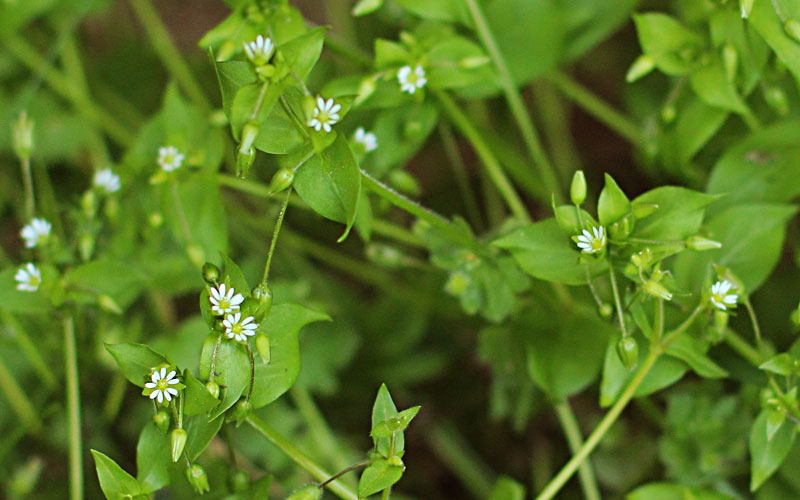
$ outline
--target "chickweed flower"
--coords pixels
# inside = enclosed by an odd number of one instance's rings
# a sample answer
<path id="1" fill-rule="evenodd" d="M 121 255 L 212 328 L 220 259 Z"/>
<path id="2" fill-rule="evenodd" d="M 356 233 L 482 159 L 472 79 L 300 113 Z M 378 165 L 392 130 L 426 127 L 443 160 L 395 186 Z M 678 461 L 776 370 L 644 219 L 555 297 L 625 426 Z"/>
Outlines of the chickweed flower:
<path id="1" fill-rule="evenodd" d="M 244 50 L 248 59 L 256 66 L 262 66 L 268 63 L 274 51 L 275 47 L 271 39 L 271 38 L 258 35 L 255 40 L 248 43 L 244 43 Z"/>
<path id="2" fill-rule="evenodd" d="M 119 191 L 121 184 L 119 175 L 115 174 L 109 167 L 96 172 L 93 179 L 93 183 L 94 187 L 108 194 Z"/>
<path id="3" fill-rule="evenodd" d="M 584 253 L 590 254 L 599 252 L 604 249 L 606 242 L 605 230 L 603 226 L 596 227 L 592 227 L 592 233 L 585 229 L 575 238 L 577 245 L 581 250 Z"/>
<path id="4" fill-rule="evenodd" d="M 329 98 L 326 102 L 322 97 L 317 97 L 316 106 L 312 112 L 312 116 L 307 125 L 319 132 L 322 128 L 328 134 L 331 130 L 331 126 L 340 120 L 340 116 L 338 113 L 341 108 L 341 105 L 335 103 L 333 98 Z"/>
<path id="5" fill-rule="evenodd" d="M 52 226 L 47 220 L 40 218 L 33 218 L 31 222 L 23 227 L 20 234 L 25 241 L 25 246 L 31 248 L 45 244 L 49 238 Z"/>
<path id="6" fill-rule="evenodd" d="M 212 306 L 211 308 L 213 313 L 220 316 L 233 312 L 235 310 L 239 310 L 244 298 L 241 293 L 236 293 L 234 287 L 229 287 L 224 283 L 210 289 L 210 293 L 209 300 Z"/>
<path id="7" fill-rule="evenodd" d="M 400 69 L 397 76 L 402 92 L 406 92 L 413 95 L 417 90 L 422 88 L 426 85 L 427 81 L 424 70 L 421 65 L 418 65 L 412 70 L 411 66 L 406 65 Z"/>
<path id="8" fill-rule="evenodd" d="M 32 263 L 28 263 L 18 269 L 15 275 L 15 279 L 17 282 L 17 290 L 29 292 L 35 292 L 37 291 L 42 280 L 40 270 Z"/>
<path id="9" fill-rule="evenodd" d="M 378 148 L 378 143 L 377 138 L 374 133 L 366 131 L 363 127 L 359 127 L 355 132 L 353 140 L 356 143 L 361 145 L 366 153 L 373 151 Z"/>
<path id="10" fill-rule="evenodd" d="M 155 369 L 151 376 L 151 381 L 145 384 L 145 393 L 149 391 L 148 397 L 152 400 L 157 400 L 159 404 L 165 401 L 170 402 L 174 396 L 178 396 L 178 390 L 175 386 L 180 384 L 180 380 L 176 377 L 177 372 L 174 370 L 167 372 L 166 366 L 159 369 Z"/>
<path id="11" fill-rule="evenodd" d="M 225 329 L 226 336 L 230 339 L 233 339 L 240 342 L 247 342 L 247 337 L 255 335 L 254 334 L 259 325 L 254 322 L 255 317 L 249 316 L 242 318 L 241 312 L 235 312 L 237 313 L 227 315 L 223 322 Z"/>
<path id="12" fill-rule="evenodd" d="M 157 162 L 165 172 L 170 172 L 180 168 L 185 156 L 175 147 L 171 145 L 160 147 L 158 152 L 159 154 Z"/>
<path id="13" fill-rule="evenodd" d="M 722 281 L 718 281 L 712 285 L 710 300 L 713 305 L 719 309 L 724 311 L 730 308 L 735 307 L 739 296 L 732 291 L 733 286 L 727 279 Z"/>

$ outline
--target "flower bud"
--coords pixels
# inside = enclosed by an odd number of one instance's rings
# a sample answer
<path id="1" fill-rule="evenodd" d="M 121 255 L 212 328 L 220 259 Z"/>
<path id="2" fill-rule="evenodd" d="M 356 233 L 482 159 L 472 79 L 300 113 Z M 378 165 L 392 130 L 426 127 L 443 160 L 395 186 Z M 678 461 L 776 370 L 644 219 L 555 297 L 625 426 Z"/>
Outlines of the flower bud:
<path id="1" fill-rule="evenodd" d="M 251 407 L 250 403 L 245 399 L 240 399 L 232 409 L 230 413 L 230 420 L 235 421 L 240 421 L 244 419 L 250 411 Z"/>
<path id="2" fill-rule="evenodd" d="M 731 82 L 735 80 L 738 64 L 738 54 L 735 48 L 729 43 L 728 43 L 723 46 L 722 55 L 725 72 L 727 79 Z"/>
<path id="3" fill-rule="evenodd" d="M 94 237 L 88 233 L 83 233 L 80 237 L 78 245 L 81 259 L 85 262 L 90 260 L 94 251 L 95 241 Z"/>
<path id="4" fill-rule="evenodd" d="M 406 467 L 405 466 L 401 458 L 402 457 L 400 457 L 396 455 L 392 455 L 394 456 L 389 457 L 387 461 L 390 466 L 399 467 L 404 469 Z"/>
<path id="5" fill-rule="evenodd" d="M 33 134 L 34 122 L 28 118 L 26 111 L 22 111 L 17 120 L 12 124 L 13 147 L 15 153 L 20 160 L 25 160 L 30 159 L 34 145 Z"/>
<path id="6" fill-rule="evenodd" d="M 318 500 L 322 498 L 323 490 L 318 486 L 313 484 L 301 488 L 294 491 L 286 500 Z"/>
<path id="7" fill-rule="evenodd" d="M 608 302 L 604 302 L 598 306 L 598 313 L 602 318 L 607 319 L 611 318 L 613 314 L 614 310 L 611 304 L 607 303 Z"/>
<path id="8" fill-rule="evenodd" d="M 625 78 L 627 83 L 632 83 L 650 73 L 655 67 L 655 62 L 652 56 L 646 54 L 642 54 L 634 61 L 628 70 Z"/>
<path id="9" fill-rule="evenodd" d="M 271 357 L 271 351 L 270 340 L 268 336 L 264 334 L 258 334 L 256 338 L 256 347 L 257 351 L 265 363 L 269 364 Z"/>
<path id="10" fill-rule="evenodd" d="M 765 87 L 764 93 L 764 97 L 767 104 L 781 116 L 785 116 L 790 112 L 788 98 L 782 88 L 775 86 Z"/>
<path id="11" fill-rule="evenodd" d="M 207 476 L 203 468 L 199 464 L 195 464 L 186 469 L 186 476 L 187 480 L 197 493 L 201 495 L 205 492 L 210 491 L 210 489 Z"/>
<path id="12" fill-rule="evenodd" d="M 651 279 L 646 282 L 644 288 L 648 294 L 660 299 L 666 300 L 668 301 L 672 299 L 673 295 L 668 291 L 666 287 L 657 281 Z"/>
<path id="13" fill-rule="evenodd" d="M 420 191 L 420 186 L 416 179 L 410 174 L 404 170 L 397 169 L 390 172 L 389 177 L 389 181 L 392 186 L 402 193 L 403 193 L 413 196 L 419 195 Z"/>
<path id="14" fill-rule="evenodd" d="M 111 197 L 106 199 L 104 206 L 104 212 L 107 218 L 112 221 L 116 221 L 119 211 L 119 203 L 116 197 Z"/>
<path id="15" fill-rule="evenodd" d="M 460 68 L 469 70 L 478 68 L 486 65 L 491 61 L 489 57 L 484 55 L 479 56 L 469 56 L 461 59 L 458 64 Z"/>
<path id="16" fill-rule="evenodd" d="M 702 251 L 718 249 L 722 247 L 722 243 L 699 236 L 690 236 L 686 241 L 687 248 L 696 251 Z"/>
<path id="17" fill-rule="evenodd" d="M 192 263 L 198 268 L 202 268 L 206 260 L 205 253 L 203 249 L 200 245 L 196 244 L 189 244 L 186 249 L 187 255 Z"/>
<path id="18" fill-rule="evenodd" d="M 148 223 L 152 228 L 157 229 L 163 224 L 163 215 L 159 212 L 152 212 L 148 217 Z"/>
<path id="19" fill-rule="evenodd" d="M 210 395 L 211 394 L 215 399 L 219 399 L 220 389 L 219 385 L 215 381 L 211 380 L 206 383 L 206 388 Z"/>
<path id="20" fill-rule="evenodd" d="M 628 215 L 622 219 L 614 223 L 609 226 L 609 235 L 616 240 L 624 240 L 630 235 L 633 230 L 635 223 L 635 217 Z"/>
<path id="21" fill-rule="evenodd" d="M 638 364 L 638 345 L 635 339 L 632 336 L 622 337 L 617 345 L 617 353 L 620 359 L 627 369 L 632 370 Z"/>
<path id="22" fill-rule="evenodd" d="M 728 323 L 729 315 L 726 311 L 715 309 L 714 314 L 713 322 L 713 326 L 711 334 L 711 340 L 716 343 L 722 340 Z"/>
<path id="23" fill-rule="evenodd" d="M 800 21 L 794 19 L 790 19 L 785 22 L 784 28 L 787 35 L 797 42 L 800 42 Z"/>
<path id="24" fill-rule="evenodd" d="M 113 298 L 108 295 L 104 294 L 100 294 L 98 297 L 98 303 L 101 309 L 108 312 L 118 315 L 123 314 L 123 310 L 116 302 Z"/>
<path id="25" fill-rule="evenodd" d="M 294 173 L 291 169 L 282 168 L 275 173 L 270 182 L 269 187 L 270 192 L 273 194 L 281 192 L 288 188 L 292 185 L 294 178 Z"/>
<path id="26" fill-rule="evenodd" d="M 177 428 L 172 430 L 171 437 L 171 457 L 173 462 L 178 462 L 184 450 L 188 435 L 187 431 L 181 428 Z"/>
<path id="27" fill-rule="evenodd" d="M 242 178 L 246 178 L 249 172 L 250 168 L 254 162 L 256 155 L 255 149 L 251 147 L 250 149 L 244 152 L 241 149 L 237 151 L 236 160 L 237 158 L 236 173 L 237 177 Z"/>
<path id="28" fill-rule="evenodd" d="M 354 106 L 358 106 L 370 97 L 375 91 L 377 86 L 374 78 L 370 77 L 362 80 L 359 85 L 357 92 L 357 96 L 354 102 Z"/>
<path id="29" fill-rule="evenodd" d="M 93 217 L 96 212 L 97 204 L 97 199 L 95 193 L 91 190 L 87 190 L 84 194 L 81 199 L 81 209 L 84 215 L 88 218 Z"/>
<path id="30" fill-rule="evenodd" d="M 250 479 L 246 472 L 241 469 L 237 468 L 228 476 L 230 488 L 234 493 L 239 493 L 243 492 L 249 488 L 250 484 Z"/>
<path id="31" fill-rule="evenodd" d="M 210 285 L 217 285 L 221 272 L 219 268 L 214 263 L 206 262 L 202 268 L 203 279 Z"/>
<path id="32" fill-rule="evenodd" d="M 229 60 L 233 55 L 235 53 L 236 47 L 235 43 L 231 40 L 226 40 L 219 48 L 216 54 L 216 62 L 224 62 Z"/>
<path id="33" fill-rule="evenodd" d="M 251 120 L 247 122 L 242 130 L 241 136 L 241 140 L 239 148 L 239 153 L 248 154 L 252 153 L 253 145 L 259 133 L 259 123 L 255 120 Z"/>
<path id="34" fill-rule="evenodd" d="M 575 172 L 572 180 L 570 190 L 570 197 L 573 204 L 578 205 L 582 204 L 586 197 L 587 191 L 587 185 L 585 176 L 582 170 L 579 170 Z"/>
<path id="35" fill-rule="evenodd" d="M 269 80 L 275 76 L 277 72 L 276 67 L 272 64 L 266 64 L 255 67 L 255 71 L 263 81 Z"/>
<path id="36" fill-rule="evenodd" d="M 267 317 L 270 311 L 273 299 L 272 291 L 268 284 L 262 283 L 253 290 L 252 297 L 258 300 L 258 308 L 256 313 L 256 317 L 259 323 L 265 318 Z"/>
<path id="37" fill-rule="evenodd" d="M 457 296 L 462 294 L 465 292 L 471 281 L 470 277 L 462 271 L 455 271 L 450 274 L 449 279 L 445 285 L 445 289 L 449 294 Z"/>
<path id="38" fill-rule="evenodd" d="M 162 433 L 166 433 L 169 427 L 170 423 L 170 419 L 168 413 L 162 410 L 160 410 L 154 414 L 152 418 L 153 422 Z"/>

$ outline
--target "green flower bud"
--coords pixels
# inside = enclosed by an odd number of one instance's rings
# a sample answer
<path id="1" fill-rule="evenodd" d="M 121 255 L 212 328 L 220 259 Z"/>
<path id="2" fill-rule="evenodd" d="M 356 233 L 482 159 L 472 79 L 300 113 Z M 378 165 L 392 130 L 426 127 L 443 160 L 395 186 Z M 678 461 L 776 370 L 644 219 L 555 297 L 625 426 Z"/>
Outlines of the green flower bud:
<path id="1" fill-rule="evenodd" d="M 234 493 L 238 493 L 243 492 L 249 488 L 250 484 L 250 479 L 246 472 L 241 469 L 237 468 L 229 475 L 229 482 L 230 488 Z"/>
<path id="2" fill-rule="evenodd" d="M 252 166 L 255 160 L 256 156 L 255 149 L 251 147 L 250 149 L 244 152 L 240 150 L 237 151 L 236 160 L 237 158 L 237 171 L 236 175 L 240 178 L 246 178 L 249 172 L 250 167 Z"/>
<path id="3" fill-rule="evenodd" d="M 281 192 L 288 188 L 292 185 L 294 177 L 294 173 L 291 169 L 282 168 L 275 173 L 270 182 L 269 187 L 270 192 L 274 194 Z"/>
<path id="4" fill-rule="evenodd" d="M 244 419 L 250 411 L 251 407 L 250 403 L 244 399 L 240 399 L 232 409 L 230 412 L 230 421 L 240 421 Z"/>
<path id="5" fill-rule="evenodd" d="M 735 80 L 738 64 L 738 53 L 734 47 L 728 42 L 722 49 L 722 55 L 726 77 L 731 82 Z"/>
<path id="6" fill-rule="evenodd" d="M 30 158 L 34 147 L 33 131 L 34 125 L 33 121 L 29 119 L 26 112 L 22 111 L 12 126 L 13 148 L 15 153 L 20 160 L 26 160 Z"/>
<path id="7" fill-rule="evenodd" d="M 123 314 L 123 310 L 116 302 L 113 298 L 106 294 L 102 294 L 98 296 L 98 303 L 101 309 L 105 311 L 109 312 L 113 314 L 119 315 Z"/>
<path id="8" fill-rule="evenodd" d="M 358 106 L 370 97 L 375 91 L 377 86 L 374 78 L 370 77 L 362 80 L 359 85 L 357 92 L 357 96 L 354 102 L 354 106 Z"/>
<path id="9" fill-rule="evenodd" d="M 470 277 L 462 271 L 455 271 L 450 274 L 448 281 L 445 286 L 445 290 L 450 294 L 456 296 L 463 294 L 465 292 L 471 281 Z"/>
<path id="10" fill-rule="evenodd" d="M 391 185 L 401 192 L 413 196 L 417 196 L 420 192 L 420 188 L 416 179 L 410 174 L 404 170 L 397 169 L 390 172 L 389 177 L 389 181 Z"/>
<path id="11" fill-rule="evenodd" d="M 163 224 L 163 217 L 161 213 L 157 212 L 152 212 L 148 217 L 148 223 L 152 228 L 156 229 L 160 228 Z"/>
<path id="12" fill-rule="evenodd" d="M 215 381 L 211 380 L 206 383 L 206 388 L 210 395 L 211 394 L 215 399 L 219 399 L 220 390 L 220 386 Z"/>
<path id="13" fill-rule="evenodd" d="M 154 414 L 152 418 L 153 422 L 162 433 L 166 433 L 169 427 L 170 423 L 170 418 L 167 412 L 160 410 Z"/>
<path id="14" fill-rule="evenodd" d="M 711 339 L 714 343 L 719 342 L 723 339 L 726 328 L 728 323 L 729 315 L 726 311 L 715 309 L 714 313 L 713 324 Z"/>
<path id="15" fill-rule="evenodd" d="M 598 312 L 601 317 L 605 319 L 610 319 L 614 312 L 613 305 L 604 302 L 598 306 Z"/>
<path id="16" fill-rule="evenodd" d="M 264 81 L 271 79 L 277 74 L 277 70 L 273 64 L 266 64 L 255 67 L 255 71 L 259 76 Z"/>
<path id="17" fill-rule="evenodd" d="M 396 467 L 405 468 L 405 466 L 401 458 L 402 457 L 396 456 L 398 455 L 394 455 L 390 457 L 387 459 L 389 465 Z"/>
<path id="18" fill-rule="evenodd" d="M 616 222 L 609 226 L 609 235 L 616 240 L 624 240 L 632 233 L 635 223 L 635 219 L 631 214 Z"/>
<path id="19" fill-rule="evenodd" d="M 186 249 L 187 255 L 192 263 L 198 268 L 202 268 L 206 260 L 205 253 L 202 247 L 197 244 L 189 244 Z"/>
<path id="20" fill-rule="evenodd" d="M 487 56 L 482 55 L 480 56 L 469 56 L 461 59 L 458 64 L 460 68 L 469 70 L 478 68 L 486 65 L 492 60 Z"/>
<path id="21" fill-rule="evenodd" d="M 646 282 L 644 286 L 645 291 L 650 295 L 668 301 L 672 299 L 673 295 L 668 291 L 666 287 L 657 281 L 651 279 Z"/>
<path id="22" fill-rule="evenodd" d="M 232 57 L 236 50 L 236 46 L 234 42 L 230 40 L 226 40 L 218 49 L 216 55 L 216 62 L 223 62 L 228 61 Z"/>
<path id="23" fill-rule="evenodd" d="M 177 428 L 172 431 L 170 438 L 171 438 L 171 457 L 173 462 L 178 462 L 184 450 L 188 435 L 187 431 L 181 428 Z"/>
<path id="24" fill-rule="evenodd" d="M 252 152 L 254 142 L 258 136 L 259 132 L 259 123 L 255 120 L 249 120 L 242 129 L 241 140 L 239 147 L 239 153 L 246 154 L 251 154 Z"/>
<path id="25" fill-rule="evenodd" d="M 87 233 L 83 233 L 80 237 L 78 245 L 81 259 L 85 262 L 90 260 L 94 251 L 95 243 L 95 239 L 91 234 Z"/>
<path id="26" fill-rule="evenodd" d="M 221 272 L 219 268 L 214 263 L 206 262 L 202 268 L 202 272 L 203 278 L 207 284 L 212 285 L 216 285 L 220 277 Z"/>
<path id="27" fill-rule="evenodd" d="M 264 334 L 257 334 L 255 343 L 257 351 L 265 363 L 269 364 L 271 357 L 271 351 L 270 340 L 268 336 Z"/>
<path id="28" fill-rule="evenodd" d="M 788 19 L 784 26 L 785 31 L 787 35 L 797 42 L 800 42 L 800 22 L 795 19 Z"/>
<path id="29" fill-rule="evenodd" d="M 703 251 L 717 249 L 722 248 L 722 243 L 699 236 L 691 236 L 686 239 L 686 246 L 690 249 L 696 251 Z"/>
<path id="30" fill-rule="evenodd" d="M 104 206 L 104 212 L 107 218 L 112 221 L 116 220 L 119 212 L 119 203 L 116 197 L 111 197 L 106 199 Z"/>
<path id="31" fill-rule="evenodd" d="M 617 345 L 617 353 L 620 359 L 627 369 L 632 370 L 638 363 L 638 345 L 636 341 L 633 337 L 630 336 L 621 338 Z"/>
<path id="32" fill-rule="evenodd" d="M 570 197 L 573 204 L 578 205 L 582 204 L 586 197 L 587 193 L 587 185 L 585 176 L 582 170 L 579 170 L 575 172 L 572 180 L 570 190 Z"/>
<path id="33" fill-rule="evenodd" d="M 660 115 L 663 122 L 667 124 L 671 123 L 675 120 L 677 112 L 675 107 L 673 103 L 669 103 L 662 107 Z"/>
<path id="34" fill-rule="evenodd" d="M 93 217 L 96 212 L 97 204 L 97 198 L 95 192 L 91 190 L 87 190 L 84 194 L 81 199 L 81 208 L 84 215 L 89 218 Z"/>
<path id="35" fill-rule="evenodd" d="M 285 500 L 318 500 L 322 498 L 323 490 L 319 486 L 315 485 L 309 485 L 296 490 Z"/>
<path id="36" fill-rule="evenodd" d="M 600 224 L 604 226 L 608 226 L 618 221 L 627 216 L 631 213 L 631 203 L 628 198 L 613 178 L 609 175 L 605 173 L 605 184 L 599 196 L 597 212 Z"/>
<path id="37" fill-rule="evenodd" d="M 635 60 L 629 68 L 626 74 L 626 83 L 632 83 L 650 73 L 655 67 L 655 62 L 652 56 L 646 54 L 642 54 Z"/>
<path id="38" fill-rule="evenodd" d="M 786 116 L 790 112 L 788 98 L 782 88 L 775 86 L 771 86 L 764 89 L 764 97 L 767 104 L 781 116 Z"/>
<path id="39" fill-rule="evenodd" d="M 252 293 L 253 297 L 258 300 L 258 308 L 255 316 L 259 324 L 265 318 L 267 317 L 271 309 L 273 298 L 272 291 L 268 284 L 262 283 L 255 288 Z"/>
<path id="40" fill-rule="evenodd" d="M 197 493 L 201 495 L 210 490 L 207 476 L 203 468 L 199 464 L 195 464 L 186 469 L 186 476 L 187 480 Z"/>

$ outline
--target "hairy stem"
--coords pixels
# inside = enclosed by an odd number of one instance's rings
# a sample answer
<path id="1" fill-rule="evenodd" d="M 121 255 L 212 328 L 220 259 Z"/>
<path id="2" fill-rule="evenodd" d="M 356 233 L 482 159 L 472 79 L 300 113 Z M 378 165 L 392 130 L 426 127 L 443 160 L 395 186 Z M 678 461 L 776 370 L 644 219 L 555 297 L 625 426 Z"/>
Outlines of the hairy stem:
<path id="1" fill-rule="evenodd" d="M 618 288 L 617 282 L 614 270 L 611 263 L 610 257 L 608 260 L 609 274 L 616 307 L 621 330 L 622 330 L 622 335 L 627 338 L 629 334 L 626 328 L 620 294 Z"/>
<path id="2" fill-rule="evenodd" d="M 292 193 L 292 187 L 290 186 L 287 191 L 278 216 L 274 228 L 262 279 L 262 284 L 266 284 L 268 281 L 271 264 L 274 252 L 276 247 L 278 236 L 280 232 L 285 215 Z"/>
<path id="3" fill-rule="evenodd" d="M 81 500 L 83 496 L 83 475 L 81 425 L 79 380 L 75 334 L 74 329 L 74 321 L 71 315 L 67 315 L 63 320 L 66 393 L 66 401 L 68 416 L 69 475 L 69 482 L 70 500 Z"/>

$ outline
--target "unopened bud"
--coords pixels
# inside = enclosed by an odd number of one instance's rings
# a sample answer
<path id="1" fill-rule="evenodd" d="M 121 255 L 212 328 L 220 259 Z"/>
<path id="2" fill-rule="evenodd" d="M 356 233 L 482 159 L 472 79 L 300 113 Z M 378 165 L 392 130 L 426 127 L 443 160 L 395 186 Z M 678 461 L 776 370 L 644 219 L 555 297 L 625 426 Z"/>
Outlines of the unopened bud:
<path id="1" fill-rule="evenodd" d="M 721 341 L 723 337 L 727 327 L 729 315 L 726 311 L 715 309 L 714 313 L 713 328 L 713 334 L 712 340 L 716 342 Z"/>
<path id="2" fill-rule="evenodd" d="M 200 245 L 196 244 L 189 244 L 186 249 L 187 255 L 192 263 L 198 268 L 202 268 L 206 260 L 205 253 L 203 249 Z"/>
<path id="3" fill-rule="evenodd" d="M 764 97 L 767 104 L 781 116 L 786 116 L 790 112 L 788 98 L 782 88 L 775 86 L 771 86 L 764 89 Z"/>
<path id="4" fill-rule="evenodd" d="M 237 468 L 229 475 L 229 481 L 231 490 L 235 493 L 239 493 L 243 492 L 248 489 L 250 485 L 250 481 L 249 477 L 245 471 L 241 469 Z"/>
<path id="5" fill-rule="evenodd" d="M 152 212 L 148 217 L 148 223 L 152 228 L 156 229 L 160 227 L 163 223 L 163 217 L 161 213 L 157 212 Z"/>
<path id="6" fill-rule="evenodd" d="M 651 279 L 645 283 L 644 290 L 650 295 L 660 299 L 666 300 L 668 301 L 672 299 L 673 295 L 668 291 L 666 287 L 657 281 Z"/>
<path id="7" fill-rule="evenodd" d="M 236 168 L 236 173 L 237 177 L 242 178 L 246 178 L 249 172 L 250 167 L 252 166 L 255 160 L 256 156 L 255 149 L 251 147 L 250 149 L 243 152 L 241 149 L 237 151 L 236 159 L 237 163 Z"/>
<path id="8" fill-rule="evenodd" d="M 627 369 L 632 370 L 638 363 L 638 345 L 635 339 L 630 336 L 621 338 L 617 345 L 617 353 L 620 359 Z"/>
<path id="9" fill-rule="evenodd" d="M 404 170 L 397 169 L 390 172 L 389 177 L 390 184 L 401 192 L 413 196 L 417 196 L 420 192 L 420 188 L 416 179 L 410 174 Z"/>
<path id="10" fill-rule="evenodd" d="M 404 261 L 404 255 L 396 248 L 389 245 L 378 243 L 372 243 L 367 246 L 366 251 L 366 255 L 369 260 L 376 263 L 387 267 L 394 268 L 402 266 Z"/>
<path id="11" fill-rule="evenodd" d="M 259 334 L 256 338 L 256 348 L 263 361 L 268 364 L 271 359 L 271 349 L 270 340 L 268 336 L 264 334 Z"/>
<path id="12" fill-rule="evenodd" d="M 80 237 L 78 245 L 81 258 L 85 263 L 90 260 L 94 251 L 95 244 L 95 240 L 92 234 L 87 233 L 83 233 Z"/>
<path id="13" fill-rule="evenodd" d="M 22 111 L 12 126 L 13 148 L 16 154 L 20 160 L 25 160 L 29 159 L 32 153 L 34 145 L 33 133 L 34 123 L 29 118 L 26 112 Z"/>
<path id="14" fill-rule="evenodd" d="M 622 219 L 612 224 L 609 228 L 609 235 L 616 240 L 624 240 L 632 233 L 635 223 L 635 217 L 628 215 Z"/>
<path id="15" fill-rule="evenodd" d="M 726 78 L 731 82 L 735 80 L 738 66 L 738 54 L 735 48 L 729 43 L 722 48 L 722 55 Z"/>
<path id="16" fill-rule="evenodd" d="M 118 305 L 114 299 L 108 295 L 104 294 L 100 294 L 98 297 L 98 303 L 101 309 L 108 312 L 118 315 L 121 315 L 123 312 L 122 308 Z"/>
<path id="17" fill-rule="evenodd" d="M 220 398 L 219 397 L 220 391 L 220 386 L 215 381 L 211 380 L 205 384 L 207 391 L 216 399 Z"/>
<path id="18" fill-rule="evenodd" d="M 690 236 L 686 241 L 686 246 L 690 249 L 696 251 L 702 251 L 718 249 L 722 247 L 722 243 L 709 239 L 699 236 Z"/>
<path id="19" fill-rule="evenodd" d="M 254 120 L 251 120 L 247 122 L 242 130 L 241 136 L 241 140 L 239 148 L 239 153 L 250 154 L 252 151 L 253 145 L 259 133 L 259 126 L 258 122 Z"/>
<path id="20" fill-rule="evenodd" d="M 292 170 L 284 168 L 282 168 L 276 172 L 272 178 L 269 185 L 269 189 L 271 193 L 275 194 L 283 191 L 292 185 L 294 178 L 294 174 Z"/>
<path id="21" fill-rule="evenodd" d="M 573 204 L 578 205 L 582 204 L 585 201 L 587 193 L 587 185 L 585 176 L 582 170 L 575 171 L 570 188 L 570 198 Z"/>
<path id="22" fill-rule="evenodd" d="M 273 300 L 273 294 L 271 289 L 268 284 L 262 283 L 253 290 L 252 297 L 258 300 L 258 307 L 256 315 L 258 322 L 260 322 L 267 317 L 270 311 Z"/>
<path id="23" fill-rule="evenodd" d="M 800 22 L 795 19 L 790 19 L 785 22 L 784 28 L 787 35 L 797 42 L 800 42 Z"/>
<path id="24" fill-rule="evenodd" d="M 470 69 L 475 69 L 487 65 L 491 61 L 489 57 L 484 55 L 479 56 L 469 56 L 461 59 L 458 64 L 460 68 L 469 70 Z"/>
<path id="25" fill-rule="evenodd" d="M 275 76 L 277 72 L 276 67 L 272 64 L 266 64 L 255 67 L 255 71 L 263 81 L 269 80 Z"/>
<path id="26" fill-rule="evenodd" d="M 470 277 L 462 271 L 455 271 L 451 273 L 444 289 L 450 294 L 456 296 L 463 294 L 465 292 L 471 281 Z"/>
<path id="27" fill-rule="evenodd" d="M 234 42 L 230 40 L 226 40 L 218 49 L 216 55 L 216 62 L 223 62 L 228 61 L 232 57 L 236 50 L 236 46 Z"/>
<path id="28" fill-rule="evenodd" d="M 201 495 L 210 490 L 207 476 L 203 468 L 197 463 L 186 469 L 186 476 L 187 480 L 197 493 Z"/>
<path id="29" fill-rule="evenodd" d="M 212 285 L 216 285 L 220 277 L 221 270 L 214 263 L 206 262 L 202 268 L 202 272 L 203 278 L 207 284 Z"/>
<path id="30" fill-rule="evenodd" d="M 170 423 L 170 419 L 168 413 L 162 410 L 160 410 L 154 414 L 152 418 L 153 422 L 162 433 L 166 433 L 169 427 Z"/>
<path id="31" fill-rule="evenodd" d="M 285 500 L 318 500 L 322 498 L 323 491 L 319 486 L 315 485 L 309 485 L 296 490 Z"/>
<path id="32" fill-rule="evenodd" d="M 605 319 L 608 319 L 612 317 L 614 310 L 611 304 L 606 302 L 602 302 L 598 307 L 598 312 L 601 317 Z"/>
<path id="33" fill-rule="evenodd" d="M 652 56 L 646 54 L 642 54 L 634 61 L 628 70 L 625 77 L 627 83 L 632 83 L 650 73 L 655 67 L 655 62 Z"/>
<path id="34" fill-rule="evenodd" d="M 96 212 L 97 204 L 97 198 L 94 191 L 88 189 L 84 194 L 81 199 L 81 209 L 84 215 L 88 218 L 93 217 Z"/>
<path id="35" fill-rule="evenodd" d="M 187 431 L 181 428 L 177 428 L 172 431 L 170 438 L 171 438 L 171 457 L 173 462 L 178 462 L 178 461 L 183 453 L 188 436 Z"/>
<path id="36" fill-rule="evenodd" d="M 250 403 L 245 399 L 240 399 L 233 408 L 230 414 L 230 419 L 234 421 L 241 421 L 247 416 L 250 411 L 251 407 Z"/>
<path id="37" fill-rule="evenodd" d="M 396 456 L 398 455 L 394 455 L 387 459 L 388 465 L 401 468 L 405 468 L 405 466 L 401 458 L 402 457 Z"/>

